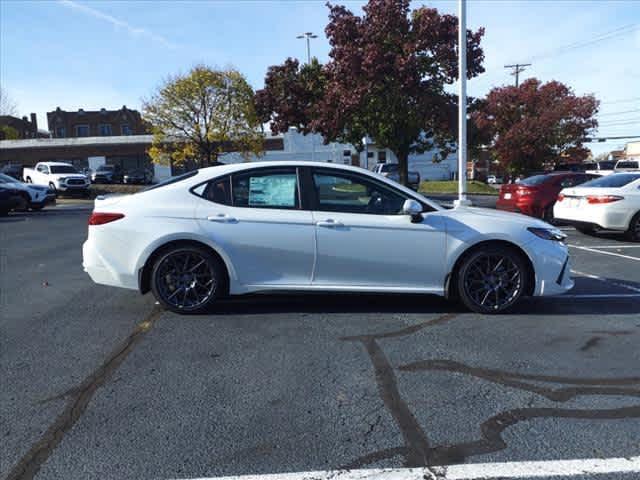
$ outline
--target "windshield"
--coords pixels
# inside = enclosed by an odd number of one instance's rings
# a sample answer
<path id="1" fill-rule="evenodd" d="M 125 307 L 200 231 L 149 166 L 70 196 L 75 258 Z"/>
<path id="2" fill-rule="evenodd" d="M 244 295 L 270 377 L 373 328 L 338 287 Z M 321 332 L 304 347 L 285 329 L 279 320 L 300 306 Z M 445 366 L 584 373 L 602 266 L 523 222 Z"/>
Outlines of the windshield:
<path id="1" fill-rule="evenodd" d="M 98 166 L 97 171 L 110 171 L 114 170 L 114 167 L 110 165 L 103 165 L 99 167 Z"/>
<path id="2" fill-rule="evenodd" d="M 0 173 L 0 183 L 17 183 L 17 180 L 14 178 L 7 175 L 3 174 Z"/>
<path id="3" fill-rule="evenodd" d="M 640 179 L 640 173 L 620 173 L 618 174 L 613 174 L 596 179 L 582 184 L 581 187 L 602 188 L 618 188 L 626 185 L 636 180 Z"/>
<path id="4" fill-rule="evenodd" d="M 536 176 L 529 177 L 524 179 L 519 182 L 519 184 L 523 185 L 532 186 L 539 185 L 545 182 L 549 177 L 546 175 L 534 175 Z"/>
<path id="5" fill-rule="evenodd" d="M 615 162 L 613 161 L 601 161 L 603 162 L 599 162 L 599 168 L 602 170 L 610 170 L 614 168 L 615 166 Z"/>
<path id="6" fill-rule="evenodd" d="M 74 173 L 78 173 L 74 166 L 67 165 L 54 165 L 49 167 L 52 174 L 57 174 Z"/>

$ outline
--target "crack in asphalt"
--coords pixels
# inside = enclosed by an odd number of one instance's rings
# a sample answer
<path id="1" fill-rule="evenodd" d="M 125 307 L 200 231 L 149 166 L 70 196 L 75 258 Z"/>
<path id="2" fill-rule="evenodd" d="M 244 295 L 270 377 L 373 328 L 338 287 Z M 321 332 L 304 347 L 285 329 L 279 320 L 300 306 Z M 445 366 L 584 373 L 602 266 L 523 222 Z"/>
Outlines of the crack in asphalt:
<path id="1" fill-rule="evenodd" d="M 372 458 L 363 458 L 354 462 L 345 468 L 352 468 L 391 456 L 396 456 L 401 452 L 405 458 L 405 466 L 410 467 L 424 466 L 431 463 L 429 441 L 424 431 L 399 392 L 396 377 L 393 369 L 377 340 L 385 338 L 392 338 L 411 334 L 427 327 L 444 323 L 454 318 L 459 314 L 447 314 L 396 331 L 356 336 L 342 337 L 342 341 L 358 341 L 362 343 L 370 357 L 373 365 L 379 393 L 385 405 L 399 428 L 406 446 L 383 451 Z"/>
<path id="2" fill-rule="evenodd" d="M 640 418 L 640 405 L 608 409 L 566 409 L 549 407 L 541 408 L 530 407 L 507 410 L 490 417 L 480 425 L 481 439 L 450 445 L 431 446 L 426 434 L 398 390 L 396 376 L 392 367 L 377 340 L 413 334 L 422 329 L 447 322 L 458 316 L 458 314 L 447 314 L 400 330 L 384 333 L 343 337 L 343 341 L 359 341 L 364 345 L 374 367 L 377 386 L 384 404 L 400 430 L 404 440 L 405 445 L 375 451 L 360 457 L 340 468 L 349 470 L 402 455 L 406 467 L 426 467 L 434 479 L 445 478 L 447 465 L 466 462 L 467 457 L 491 453 L 508 448 L 501 435 L 504 430 L 521 422 L 541 418 L 608 419 Z M 470 366 L 462 363 L 444 359 L 418 361 L 398 367 L 399 371 L 411 372 L 426 371 L 446 371 L 464 374 L 515 389 L 530 392 L 556 402 L 566 402 L 577 396 L 594 396 L 599 395 L 632 397 L 640 397 L 640 377 L 608 378 L 580 378 L 533 374 L 525 374 Z M 586 350 L 596 345 L 602 337 L 592 337 L 581 350 Z M 631 333 L 627 331 L 609 332 L 595 332 L 610 335 L 623 335 Z M 542 386 L 538 383 L 570 385 L 560 387 Z"/>
<path id="3" fill-rule="evenodd" d="M 64 409 L 44 433 L 18 462 L 9 473 L 7 480 L 26 480 L 33 479 L 42 465 L 50 456 L 53 451 L 60 443 L 66 434 L 81 417 L 98 388 L 114 373 L 133 349 L 150 330 L 164 311 L 156 306 L 135 328 L 131 334 L 118 346 L 101 366 L 86 377 L 81 384 L 53 398 L 69 397 Z"/>

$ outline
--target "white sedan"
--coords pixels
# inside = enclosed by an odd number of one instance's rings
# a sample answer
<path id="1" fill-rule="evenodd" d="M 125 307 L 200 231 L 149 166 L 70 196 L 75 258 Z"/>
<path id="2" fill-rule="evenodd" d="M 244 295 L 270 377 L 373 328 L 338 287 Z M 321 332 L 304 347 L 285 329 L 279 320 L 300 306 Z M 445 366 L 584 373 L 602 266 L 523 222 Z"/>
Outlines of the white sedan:
<path id="1" fill-rule="evenodd" d="M 592 233 L 599 229 L 624 231 L 630 240 L 640 242 L 640 173 L 625 172 L 613 174 L 584 183 L 577 187 L 563 189 L 558 196 L 554 209 L 554 219 L 571 224 L 584 233 Z"/>
<path id="2" fill-rule="evenodd" d="M 573 287 L 565 236 L 551 225 L 522 215 L 468 207 L 445 210 L 420 194 L 368 171 L 355 167 L 307 162 L 259 162 L 219 166 L 196 170 L 132 195 L 98 199 L 89 221 L 88 238 L 83 247 L 83 267 L 96 283 L 152 292 L 161 304 L 174 312 L 204 312 L 222 297 L 252 292 L 287 291 L 395 292 L 423 293 L 458 298 L 471 310 L 492 314 L 510 309 L 522 296 L 560 295 Z"/>

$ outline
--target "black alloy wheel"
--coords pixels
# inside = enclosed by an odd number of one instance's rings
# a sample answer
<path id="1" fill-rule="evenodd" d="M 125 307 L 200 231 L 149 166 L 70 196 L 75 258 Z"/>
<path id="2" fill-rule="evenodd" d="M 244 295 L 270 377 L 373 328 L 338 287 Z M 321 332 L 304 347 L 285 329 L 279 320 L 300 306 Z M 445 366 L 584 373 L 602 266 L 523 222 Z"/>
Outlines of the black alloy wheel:
<path id="1" fill-rule="evenodd" d="M 629 227 L 626 233 L 627 238 L 631 241 L 636 242 L 640 242 L 640 212 L 638 212 L 632 219 L 630 222 Z"/>
<path id="2" fill-rule="evenodd" d="M 151 278 L 152 282 L 152 290 L 156 299 L 166 308 L 177 313 L 197 313 L 205 311 L 219 298 L 224 289 L 225 276 L 223 268 L 217 258 L 205 248 L 194 246 L 174 247 L 158 257 L 154 264 Z"/>
<path id="3" fill-rule="evenodd" d="M 527 268 L 520 254 L 508 248 L 487 247 L 474 252 L 464 259 L 459 271 L 458 280 L 458 287 L 461 300 L 471 310 L 480 313 L 501 313 L 513 306 L 525 291 L 527 279 Z"/>

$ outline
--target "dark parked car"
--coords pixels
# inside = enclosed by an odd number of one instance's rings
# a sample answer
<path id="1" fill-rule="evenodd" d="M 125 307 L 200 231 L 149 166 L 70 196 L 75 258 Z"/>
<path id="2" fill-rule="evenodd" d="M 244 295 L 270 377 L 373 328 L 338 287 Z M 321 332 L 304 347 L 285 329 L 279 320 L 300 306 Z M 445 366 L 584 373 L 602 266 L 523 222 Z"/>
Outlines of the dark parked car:
<path id="1" fill-rule="evenodd" d="M 9 184 L 0 184 L 0 215 L 6 215 L 21 202 L 21 192 L 17 189 L 13 187 Z"/>
<path id="2" fill-rule="evenodd" d="M 149 170 L 143 169 L 135 169 L 126 173 L 123 178 L 123 183 L 128 184 L 148 184 L 152 183 L 153 179 L 153 174 Z"/>
<path id="3" fill-rule="evenodd" d="M 564 188 L 575 186 L 600 176 L 578 172 L 554 172 L 549 174 L 535 175 L 521 180 L 517 183 L 503 185 L 500 190 L 499 198 L 496 205 L 496 209 L 515 212 L 543 219 L 549 222 L 553 221 L 553 207 L 560 191 Z"/>
<path id="4" fill-rule="evenodd" d="M 94 171 L 91 177 L 92 183 L 121 183 L 123 179 L 123 173 L 122 168 L 118 165 L 101 165 Z"/>
<path id="5" fill-rule="evenodd" d="M 3 166 L 0 172 L 4 174 L 14 178 L 20 181 L 24 180 L 23 179 L 23 165 L 9 164 Z"/>

